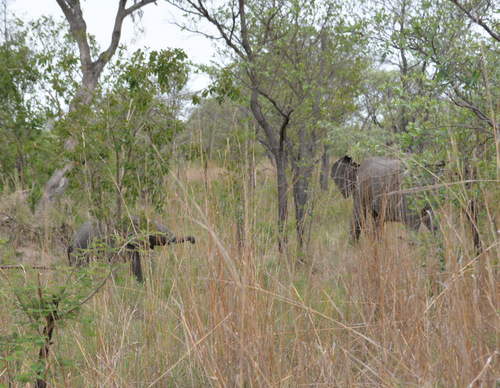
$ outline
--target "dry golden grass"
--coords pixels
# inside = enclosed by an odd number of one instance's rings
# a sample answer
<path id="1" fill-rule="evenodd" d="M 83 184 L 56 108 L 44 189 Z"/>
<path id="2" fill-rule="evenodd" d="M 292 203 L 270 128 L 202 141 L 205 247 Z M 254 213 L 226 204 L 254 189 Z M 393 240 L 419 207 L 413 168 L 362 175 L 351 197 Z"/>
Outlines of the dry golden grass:
<path id="1" fill-rule="evenodd" d="M 194 234 L 198 243 L 167 246 L 145 254 L 146 280 L 141 285 L 124 271 L 110 277 L 103 288 L 85 304 L 76 318 L 57 325 L 48 365 L 50 385 L 64 387 L 347 387 L 401 387 L 494 387 L 500 385 L 500 304 L 497 236 L 485 237 L 486 250 L 477 260 L 459 214 L 442 208 L 443 227 L 437 239 L 426 231 L 414 236 L 396 224 L 387 224 L 380 242 L 363 235 L 358 245 L 348 243 L 348 226 L 351 204 L 340 197 L 333 187 L 330 192 L 315 192 L 308 249 L 300 256 L 292 244 L 287 254 L 277 252 L 275 188 L 272 175 L 254 186 L 239 173 L 229 173 L 221 169 L 212 171 L 210 185 L 194 171 L 187 170 L 188 179 L 179 182 L 173 174 L 168 181 L 169 198 L 162 221 L 179 235 Z M 3 271 L 0 304 L 0 335 L 28 333 L 30 327 L 19 324 L 23 319 L 16 306 L 17 300 L 6 282 L 30 282 L 37 272 Z M 0 384 L 18 386 L 23 384 L 11 380 L 14 375 L 27 371 L 31 361 L 36 360 L 38 348 L 34 346 L 23 357 L 0 359 Z M 67 280 L 66 258 L 60 253 L 48 255 L 59 271 L 41 271 L 41 281 L 45 287 Z M 14 350 L 0 349 L 2 357 L 13 356 Z M 40 244 L 40 250 L 48 254 L 52 250 L 48 244 Z M 489 203 L 492 214 L 498 214 L 498 204 Z M 308 264 L 298 264 L 300 258 Z"/>

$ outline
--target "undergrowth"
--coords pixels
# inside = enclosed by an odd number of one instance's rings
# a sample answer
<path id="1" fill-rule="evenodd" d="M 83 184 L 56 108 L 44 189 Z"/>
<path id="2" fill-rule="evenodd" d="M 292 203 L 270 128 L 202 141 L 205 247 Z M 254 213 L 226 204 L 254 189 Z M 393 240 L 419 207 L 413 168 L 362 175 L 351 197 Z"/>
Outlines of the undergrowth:
<path id="1" fill-rule="evenodd" d="M 0 325 L 0 386 L 24 386 L 45 372 L 48 386 L 81 387 L 111 386 L 126 387 L 191 387 L 404 386 L 498 386 L 500 377 L 500 305 L 497 237 L 490 227 L 499 211 L 492 192 L 485 196 L 488 213 L 482 215 L 482 251 L 474 248 L 463 215 L 447 202 L 439 208 L 440 230 L 435 236 L 422 228 L 416 235 L 395 224 L 387 224 L 379 241 L 363 235 L 358 245 L 347 241 L 351 205 L 334 190 L 314 192 L 315 209 L 310 215 L 308 246 L 301 253 L 292 243 L 282 255 L 277 249 L 275 192 L 273 181 L 244 182 L 246 176 L 223 173 L 210 180 L 178 180 L 172 174 L 166 183 L 168 200 L 160 220 L 179 235 L 196 235 L 197 244 L 175 244 L 144 253 L 145 281 L 139 284 L 129 273 L 127 265 L 119 264 L 108 274 L 106 265 L 91 266 L 86 278 L 79 269 L 69 268 L 63 249 L 53 247 L 66 237 L 51 235 L 46 241 L 32 234 L 33 256 L 15 256 L 15 250 L 29 239 L 30 219 L 22 218 L 23 242 L 3 230 L 1 263 L 23 266 L 1 269 Z M 58 297 L 57 311 L 74 311 L 56 320 L 50 351 L 46 361 L 37 355 L 44 342 L 43 329 L 54 296 Z M 73 226 L 73 215 L 67 214 L 68 224 Z M 29 269 L 41 263 L 47 268 Z M 92 293 L 103 279 L 102 289 Z"/>

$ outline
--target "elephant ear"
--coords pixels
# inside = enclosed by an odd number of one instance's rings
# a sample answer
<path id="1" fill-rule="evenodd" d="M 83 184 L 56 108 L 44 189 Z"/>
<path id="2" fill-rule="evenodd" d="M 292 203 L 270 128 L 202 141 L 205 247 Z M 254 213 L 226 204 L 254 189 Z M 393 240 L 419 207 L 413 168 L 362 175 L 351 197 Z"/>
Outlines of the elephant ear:
<path id="1" fill-rule="evenodd" d="M 352 160 L 352 158 L 346 155 L 333 164 L 331 171 L 331 177 L 341 192 L 344 198 L 348 198 L 351 194 L 355 186 L 357 177 L 357 173 L 359 164 Z"/>

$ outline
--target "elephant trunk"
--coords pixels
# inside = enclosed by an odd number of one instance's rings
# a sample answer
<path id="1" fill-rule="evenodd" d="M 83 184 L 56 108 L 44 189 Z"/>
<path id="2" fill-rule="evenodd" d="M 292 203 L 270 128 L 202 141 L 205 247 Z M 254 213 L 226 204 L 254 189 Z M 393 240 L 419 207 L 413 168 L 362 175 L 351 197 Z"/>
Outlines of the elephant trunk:
<path id="1" fill-rule="evenodd" d="M 155 246 L 162 246 L 169 245 L 171 240 L 171 237 L 162 233 L 152 233 L 154 234 L 150 234 L 148 239 L 149 243 L 150 249 L 154 249 Z"/>
<path id="2" fill-rule="evenodd" d="M 180 243 L 189 242 L 194 245 L 195 241 L 195 237 L 190 236 L 177 238 L 174 234 L 157 233 L 153 233 L 148 235 L 147 241 L 149 245 L 149 249 L 153 249 L 157 246 L 167 246 L 173 243 Z"/>
<path id="3" fill-rule="evenodd" d="M 191 244 L 195 244 L 196 240 L 195 241 L 195 237 L 191 236 L 177 238 L 174 236 L 170 242 L 173 243 L 179 243 L 190 242 Z"/>

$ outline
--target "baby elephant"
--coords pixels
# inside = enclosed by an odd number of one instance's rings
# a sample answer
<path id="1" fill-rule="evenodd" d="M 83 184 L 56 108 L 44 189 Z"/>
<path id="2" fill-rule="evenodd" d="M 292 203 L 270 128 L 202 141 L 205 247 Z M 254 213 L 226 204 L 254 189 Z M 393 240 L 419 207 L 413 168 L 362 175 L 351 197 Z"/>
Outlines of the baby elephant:
<path id="1" fill-rule="evenodd" d="M 78 265 L 88 265 L 90 257 L 88 250 L 92 242 L 102 243 L 110 247 L 123 247 L 126 256 L 130 256 L 132 271 L 139 281 L 143 281 L 143 276 L 139 248 L 143 247 L 146 249 L 154 249 L 155 246 L 164 246 L 173 243 L 182 243 L 188 241 L 193 245 L 195 242 L 195 238 L 191 236 L 178 238 L 165 226 L 158 221 L 146 220 L 142 224 L 138 216 L 131 216 L 129 225 L 122 230 L 118 230 L 107 225 L 100 221 L 94 220 L 86 221 L 76 232 L 71 244 L 67 250 L 69 262 L 71 266 Z M 102 255 L 106 255 L 104 251 Z"/>

